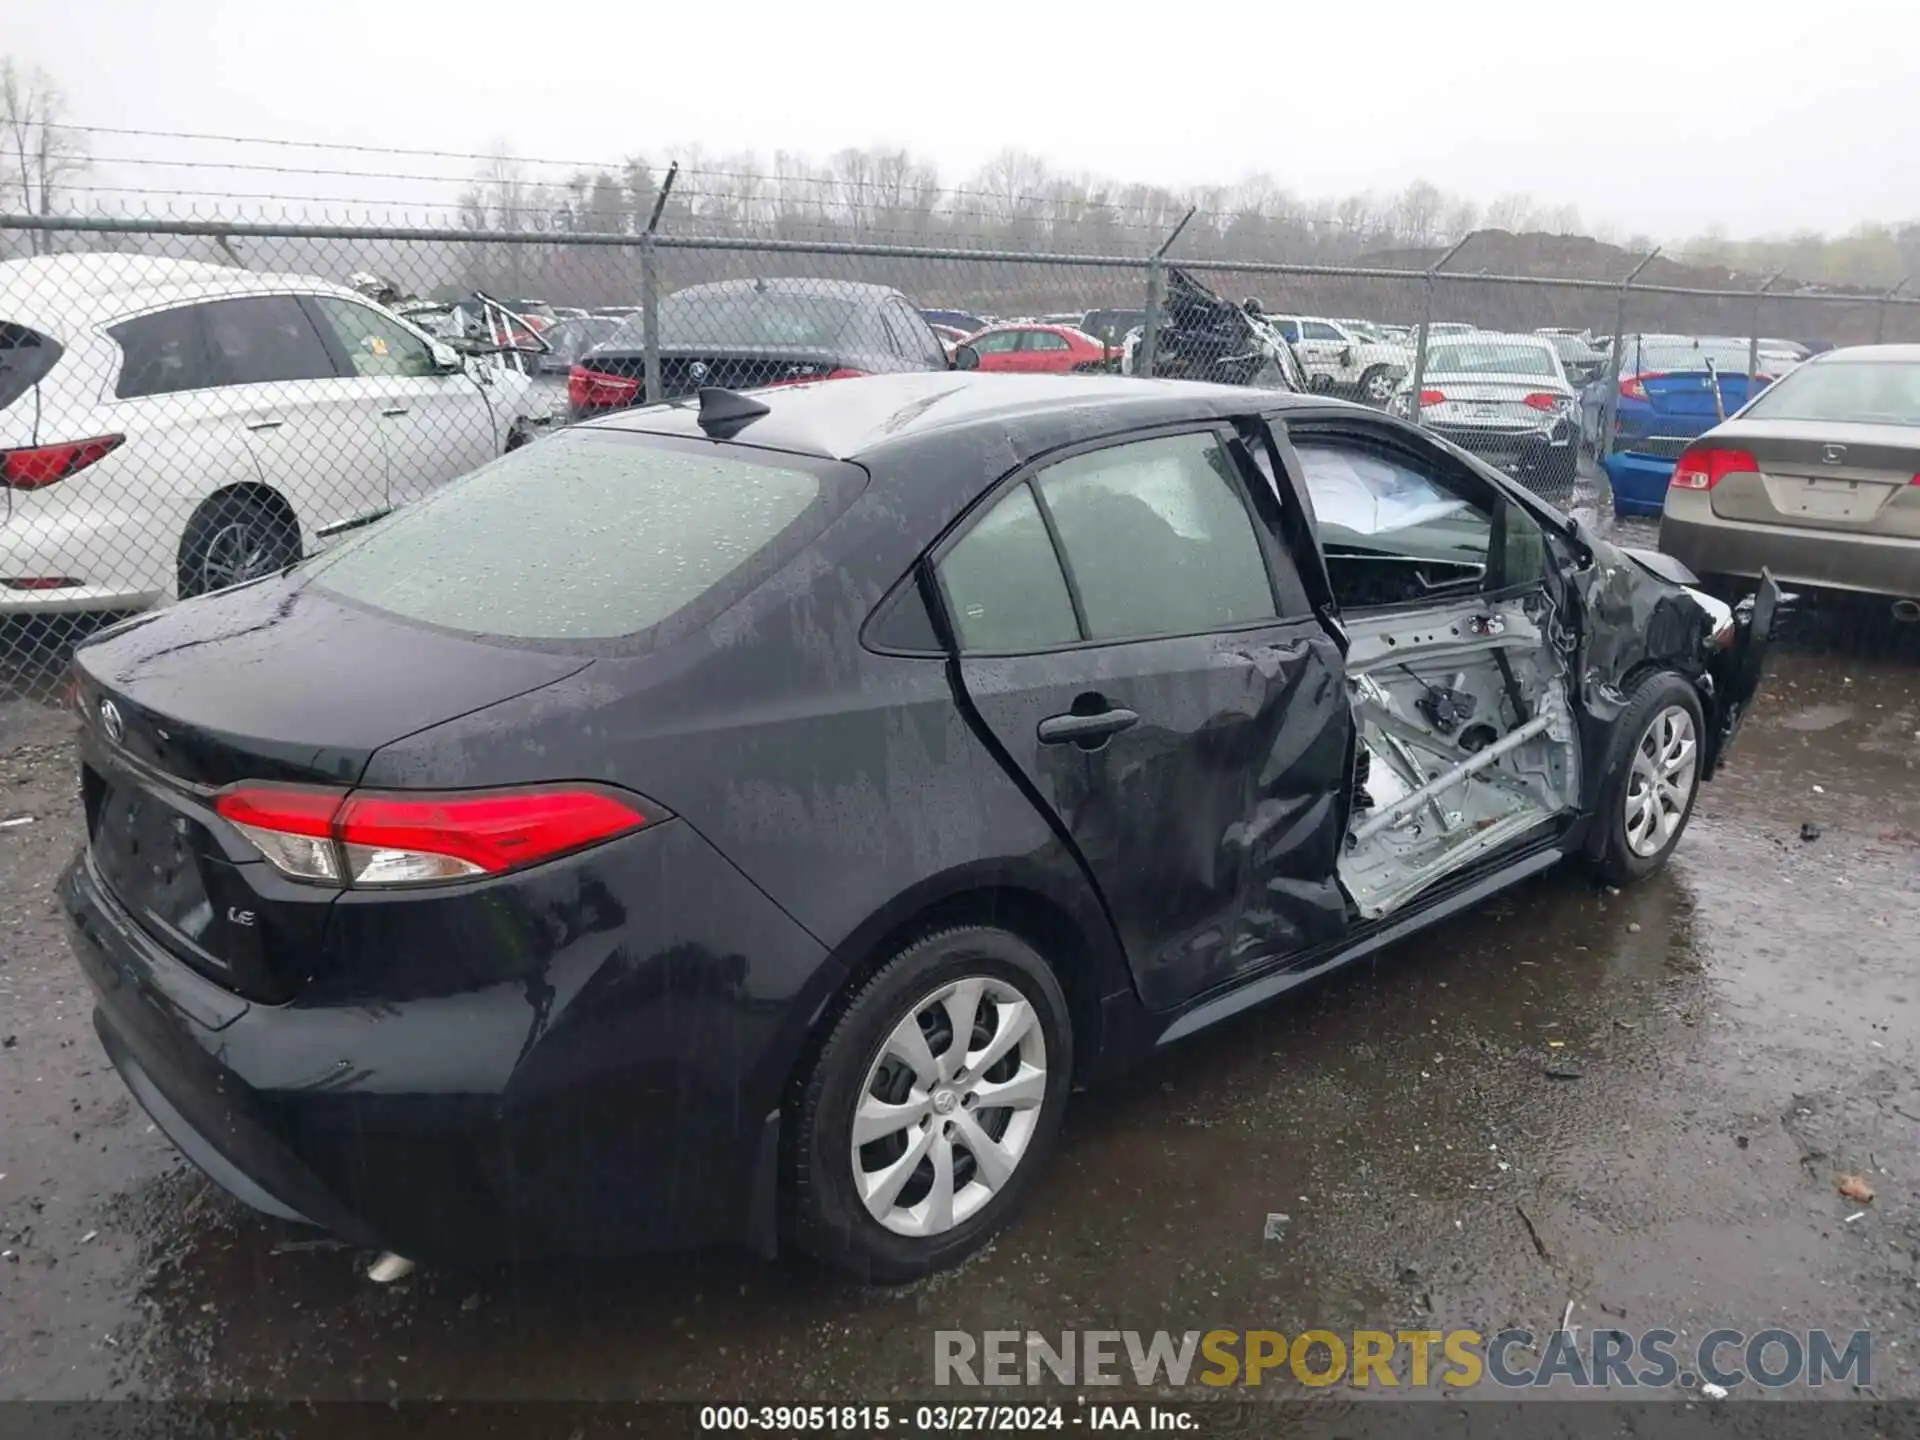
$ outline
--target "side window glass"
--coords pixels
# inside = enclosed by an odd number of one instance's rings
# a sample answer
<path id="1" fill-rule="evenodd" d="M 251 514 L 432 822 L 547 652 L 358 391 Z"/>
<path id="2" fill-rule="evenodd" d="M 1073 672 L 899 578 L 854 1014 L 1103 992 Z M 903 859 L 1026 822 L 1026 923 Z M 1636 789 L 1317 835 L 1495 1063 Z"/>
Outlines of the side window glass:
<path id="1" fill-rule="evenodd" d="M 202 307 L 211 348 L 228 384 L 248 384 L 336 378 L 335 367 L 321 336 L 296 298 L 290 295 L 248 297 L 212 302 Z"/>
<path id="2" fill-rule="evenodd" d="M 1288 320 L 1279 322 L 1278 328 L 1283 337 L 1291 344 L 1297 344 L 1301 338 L 1300 326 L 1297 321 Z"/>
<path id="3" fill-rule="evenodd" d="M 1062 352 L 1071 349 L 1068 341 L 1060 335 L 1046 331 L 1033 331 L 1028 333 L 1027 349 L 1034 351 Z"/>
<path id="4" fill-rule="evenodd" d="M 1052 542 L 1028 485 L 1016 486 L 967 532 L 940 563 L 939 572 L 962 650 L 1020 652 L 1073 643 L 1080 638 L 1071 600 Z"/>
<path id="5" fill-rule="evenodd" d="M 199 306 L 187 306 L 122 322 L 107 331 L 122 350 L 122 363 L 115 390 L 116 397 L 124 399 L 209 388 L 220 383 L 208 349 Z"/>
<path id="6" fill-rule="evenodd" d="M 1141 441 L 1075 456 L 1044 469 L 1038 480 L 1081 597 L 1090 639 L 1110 640 L 1164 634 L 1200 633 L 1276 617 L 1270 581 L 1251 520 L 1234 480 L 1233 461 L 1212 434 L 1191 434 Z"/>
<path id="7" fill-rule="evenodd" d="M 1355 440 L 1295 435 L 1295 450 L 1311 500 L 1336 599 L 1343 608 L 1364 608 L 1477 591 L 1485 585 L 1492 546 L 1492 516 L 1451 491 L 1409 457 Z"/>
<path id="8" fill-rule="evenodd" d="M 1323 322 L 1309 321 L 1304 323 L 1303 330 L 1306 338 L 1315 340 L 1340 341 L 1344 338 L 1334 327 Z"/>
<path id="9" fill-rule="evenodd" d="M 1018 344 L 1022 332 L 1010 330 L 992 332 L 981 336 L 971 343 L 979 354 L 998 354 L 1011 352 Z"/>
<path id="10" fill-rule="evenodd" d="M 394 321 L 368 307 L 335 297 L 319 296 L 313 301 L 346 355 L 356 377 L 424 377 L 434 374 L 432 355 L 426 344 Z"/>

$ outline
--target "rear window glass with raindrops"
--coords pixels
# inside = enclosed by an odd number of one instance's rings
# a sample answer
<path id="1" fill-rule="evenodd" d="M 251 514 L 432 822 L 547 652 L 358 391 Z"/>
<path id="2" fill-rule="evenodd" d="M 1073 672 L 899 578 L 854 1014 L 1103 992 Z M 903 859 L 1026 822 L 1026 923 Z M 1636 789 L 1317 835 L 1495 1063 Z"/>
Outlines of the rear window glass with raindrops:
<path id="1" fill-rule="evenodd" d="M 698 601 L 796 529 L 822 501 L 823 476 L 795 458 L 707 448 L 695 452 L 641 441 L 629 434 L 581 431 L 555 435 L 495 461 L 387 520 L 315 565 L 324 589 L 405 619 L 488 636 L 528 640 L 606 640 L 653 628 Z"/>

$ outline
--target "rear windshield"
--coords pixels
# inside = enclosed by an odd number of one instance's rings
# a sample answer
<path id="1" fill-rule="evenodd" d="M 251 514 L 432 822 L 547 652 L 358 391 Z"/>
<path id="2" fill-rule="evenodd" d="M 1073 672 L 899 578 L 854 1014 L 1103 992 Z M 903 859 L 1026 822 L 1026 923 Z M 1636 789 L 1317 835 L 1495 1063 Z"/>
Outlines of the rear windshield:
<path id="1" fill-rule="evenodd" d="M 1711 359 L 1717 372 L 1724 375 L 1746 375 L 1749 364 L 1749 346 L 1743 342 L 1709 342 L 1698 344 L 1667 342 L 1645 342 L 1629 354 L 1628 363 L 1636 364 L 1640 374 L 1706 372 L 1706 360 Z"/>
<path id="2" fill-rule="evenodd" d="M 563 431 L 492 462 L 379 524 L 360 539 L 315 562 L 312 572 L 324 590 L 412 621 L 488 636 L 534 641 L 603 641 L 652 629 L 686 612 L 717 613 L 813 537 L 858 488 L 859 471 L 849 466 L 745 449 L 660 440 L 612 431 Z"/>
<path id="3" fill-rule="evenodd" d="M 51 370 L 62 352 L 58 343 L 51 338 L 22 325 L 0 321 L 0 410 L 4 410 L 22 396 Z"/>
<path id="4" fill-rule="evenodd" d="M 1549 379 L 1557 378 L 1556 368 L 1548 351 L 1538 346 L 1495 342 L 1435 344 L 1431 349 L 1426 368 L 1427 374 L 1506 374 Z"/>
<path id="5" fill-rule="evenodd" d="M 1777 420 L 1920 426 L 1920 362 L 1825 362 L 1799 367 L 1757 396 L 1745 412 L 1747 417 Z"/>
<path id="6" fill-rule="evenodd" d="M 663 349 L 721 349 L 787 347 L 822 349 L 872 341 L 863 304 L 838 295 L 695 287 L 663 297 L 659 305 L 659 337 Z M 623 326 L 614 342 L 622 347 L 638 347 L 645 341 L 641 316 L 634 316 Z"/>

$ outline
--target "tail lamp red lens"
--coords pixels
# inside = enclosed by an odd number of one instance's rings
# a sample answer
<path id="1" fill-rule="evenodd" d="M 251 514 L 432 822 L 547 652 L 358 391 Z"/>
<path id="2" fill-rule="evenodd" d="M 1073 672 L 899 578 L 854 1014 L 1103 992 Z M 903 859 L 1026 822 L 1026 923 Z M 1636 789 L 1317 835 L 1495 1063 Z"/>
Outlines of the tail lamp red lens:
<path id="1" fill-rule="evenodd" d="M 570 368 L 568 379 L 568 396 L 570 405 L 575 409 L 622 408 L 635 404 L 640 394 L 642 384 L 637 378 L 617 376 L 576 365 Z"/>
<path id="2" fill-rule="evenodd" d="M 1446 403 L 1447 397 L 1443 391 L 1428 388 L 1420 390 L 1419 402 L 1422 407 Z"/>
<path id="3" fill-rule="evenodd" d="M 1756 472 L 1760 469 L 1754 456 L 1747 451 L 1714 446 L 1695 446 L 1684 452 L 1676 464 L 1670 480 L 1670 488 L 1703 491 L 1711 490 L 1726 474 Z"/>
<path id="4" fill-rule="evenodd" d="M 1564 397 L 1548 392 L 1535 392 L 1524 397 L 1523 403 L 1526 407 L 1545 412 L 1550 412 L 1558 409 L 1564 404 Z"/>
<path id="5" fill-rule="evenodd" d="M 1645 388 L 1645 382 L 1662 378 L 1665 372 L 1647 372 L 1621 378 L 1619 382 L 1619 392 L 1622 397 L 1645 402 L 1648 398 Z"/>
<path id="6" fill-rule="evenodd" d="M 301 880 L 372 888 L 439 882 L 517 870 L 600 843 L 665 818 L 665 813 L 635 797 L 599 787 L 545 788 L 435 794 L 369 791 L 243 783 L 219 793 L 215 810 L 246 836 L 279 871 Z"/>
<path id="7" fill-rule="evenodd" d="M 839 380 L 866 376 L 869 372 L 851 368 L 841 367 L 819 374 L 810 374 L 786 377 L 769 382 L 762 388 L 778 388 L 813 383 L 824 380 Z"/>
<path id="8" fill-rule="evenodd" d="M 48 487 L 97 462 L 125 442 L 123 433 L 58 444 L 0 451 L 0 479 L 9 488 L 26 491 Z"/>

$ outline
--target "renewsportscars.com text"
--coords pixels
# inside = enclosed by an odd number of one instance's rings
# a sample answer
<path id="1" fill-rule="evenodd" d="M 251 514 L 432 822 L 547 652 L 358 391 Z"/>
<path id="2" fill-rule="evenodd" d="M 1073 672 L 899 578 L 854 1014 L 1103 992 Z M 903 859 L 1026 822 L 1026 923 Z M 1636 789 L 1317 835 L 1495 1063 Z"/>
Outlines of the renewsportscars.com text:
<path id="1" fill-rule="evenodd" d="M 1466 1389 L 1489 1384 L 1510 1389 L 1562 1386 L 1616 1390 L 1697 1386 L 1777 1388 L 1842 1383 L 1871 1386 L 1871 1332 L 1714 1329 L 1693 1344 L 1667 1328 L 1639 1331 L 1573 1328 L 1540 1336 L 1520 1328 L 1487 1335 L 1472 1330 L 1307 1330 L 1291 1336 L 1274 1330 L 1025 1332 L 1013 1330 L 934 1332 L 934 1382 L 939 1386 L 1110 1385 L 1228 1387 L 1292 1381 L 1305 1386 Z"/>

